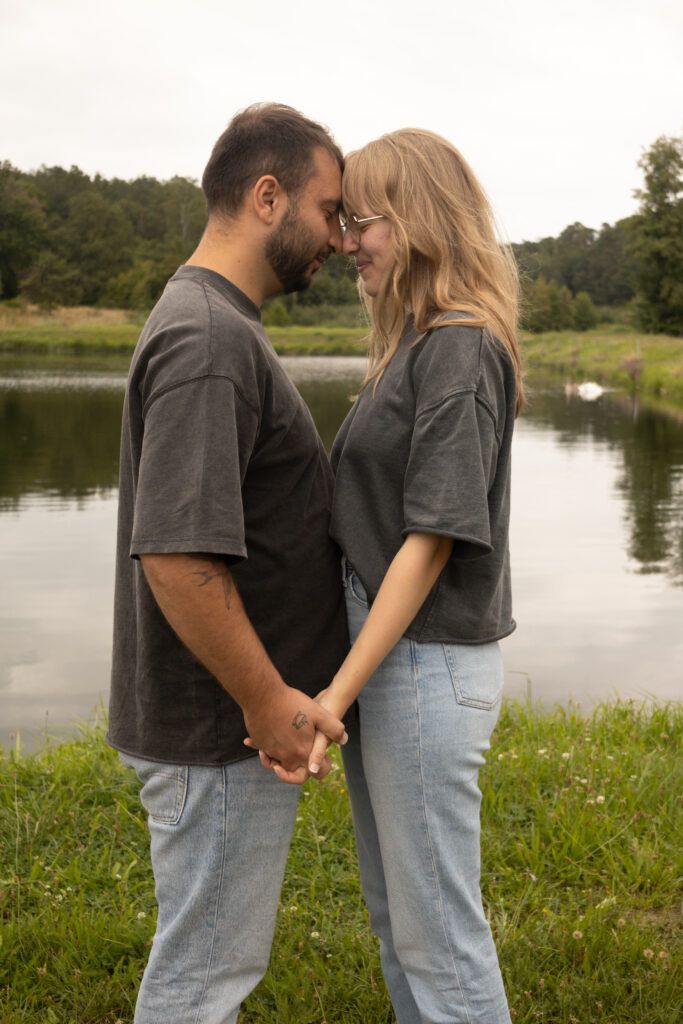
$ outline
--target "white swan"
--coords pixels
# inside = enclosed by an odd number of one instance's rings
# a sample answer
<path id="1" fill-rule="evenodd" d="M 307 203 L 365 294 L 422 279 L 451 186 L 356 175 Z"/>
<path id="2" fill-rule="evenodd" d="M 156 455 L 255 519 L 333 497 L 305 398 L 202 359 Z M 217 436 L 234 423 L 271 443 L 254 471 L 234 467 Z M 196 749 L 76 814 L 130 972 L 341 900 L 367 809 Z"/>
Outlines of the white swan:
<path id="1" fill-rule="evenodd" d="M 578 385 L 577 390 L 579 397 L 586 401 L 594 401 L 604 393 L 604 387 L 593 381 L 585 381 Z"/>

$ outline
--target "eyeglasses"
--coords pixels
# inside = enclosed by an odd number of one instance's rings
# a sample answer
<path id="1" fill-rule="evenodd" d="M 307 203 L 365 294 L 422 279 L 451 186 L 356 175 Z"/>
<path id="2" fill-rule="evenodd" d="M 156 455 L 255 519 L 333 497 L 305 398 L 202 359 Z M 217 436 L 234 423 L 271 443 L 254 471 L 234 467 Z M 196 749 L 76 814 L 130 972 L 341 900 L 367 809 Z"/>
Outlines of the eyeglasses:
<path id="1" fill-rule="evenodd" d="M 369 217 L 359 218 L 352 214 L 346 214 L 340 210 L 339 219 L 343 234 L 348 234 L 352 239 L 357 240 L 366 229 L 366 225 L 373 221 L 380 219 L 384 219 L 384 215 L 374 215 Z"/>

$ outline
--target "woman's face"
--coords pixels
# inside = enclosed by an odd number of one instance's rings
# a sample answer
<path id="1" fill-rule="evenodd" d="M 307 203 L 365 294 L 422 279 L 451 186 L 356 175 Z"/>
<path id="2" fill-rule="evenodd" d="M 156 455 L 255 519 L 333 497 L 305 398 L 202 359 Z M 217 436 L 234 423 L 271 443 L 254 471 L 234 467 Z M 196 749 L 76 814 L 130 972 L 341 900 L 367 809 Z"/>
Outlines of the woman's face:
<path id="1" fill-rule="evenodd" d="M 364 290 L 368 296 L 375 297 L 378 293 L 382 283 L 393 267 L 395 261 L 392 244 L 392 228 L 389 220 L 383 217 L 348 227 L 343 238 L 343 252 L 354 257 Z M 355 214 L 358 221 L 375 216 L 372 211 L 363 207 Z"/>

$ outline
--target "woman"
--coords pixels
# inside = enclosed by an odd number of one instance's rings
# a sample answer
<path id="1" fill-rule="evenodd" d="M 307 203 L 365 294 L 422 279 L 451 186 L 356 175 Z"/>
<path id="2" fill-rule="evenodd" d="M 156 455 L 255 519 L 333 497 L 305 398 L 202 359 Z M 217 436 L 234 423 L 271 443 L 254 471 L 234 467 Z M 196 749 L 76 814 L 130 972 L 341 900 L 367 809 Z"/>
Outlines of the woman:
<path id="1" fill-rule="evenodd" d="M 360 725 L 343 750 L 364 891 L 373 928 L 380 938 L 383 971 L 399 1024 L 434 1022 L 501 1024 L 510 1020 L 492 936 L 481 905 L 478 771 L 498 714 L 504 675 L 497 641 L 512 631 L 508 544 L 511 439 L 515 414 L 522 401 L 520 362 L 516 339 L 517 281 L 512 256 L 496 242 L 490 205 L 466 163 L 451 144 L 431 132 L 409 129 L 386 135 L 347 157 L 343 181 L 344 251 L 355 259 L 371 325 L 369 369 L 359 395 L 331 450 L 336 482 L 331 531 L 344 553 L 347 610 L 353 648 L 320 700 L 339 717 L 358 698 Z M 321 776 L 326 739 L 317 737 L 308 768 Z"/>

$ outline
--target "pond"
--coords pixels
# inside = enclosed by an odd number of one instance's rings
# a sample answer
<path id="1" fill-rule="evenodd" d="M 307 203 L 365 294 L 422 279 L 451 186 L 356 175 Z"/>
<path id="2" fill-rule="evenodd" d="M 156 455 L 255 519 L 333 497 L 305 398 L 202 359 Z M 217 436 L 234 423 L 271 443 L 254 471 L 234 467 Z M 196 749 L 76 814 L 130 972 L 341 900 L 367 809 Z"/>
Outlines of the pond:
<path id="1" fill-rule="evenodd" d="M 620 393 L 606 393 L 588 403 L 556 377 L 531 376 L 531 401 L 517 425 L 513 454 L 512 562 L 516 632 L 503 642 L 507 694 L 551 703 L 572 700 L 590 703 L 618 696 L 681 700 L 683 654 L 683 421 L 646 409 Z M 0 743 L 5 746 L 19 729 L 24 746 L 31 746 L 42 728 L 54 733 L 107 704 L 109 675 L 119 432 L 126 362 L 77 359 L 31 365 L 5 356 L 0 363 Z M 326 446 L 330 446 L 363 372 L 363 359 L 300 357 L 283 361 L 311 409 Z"/>

